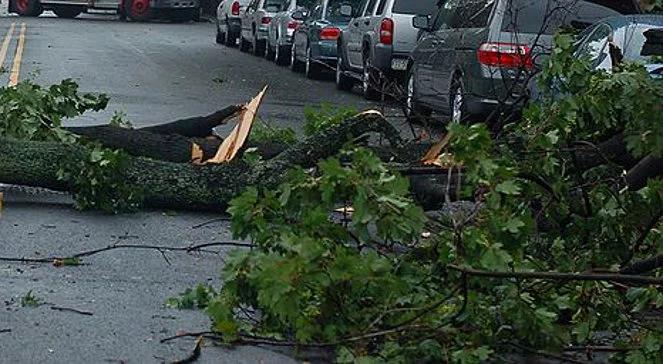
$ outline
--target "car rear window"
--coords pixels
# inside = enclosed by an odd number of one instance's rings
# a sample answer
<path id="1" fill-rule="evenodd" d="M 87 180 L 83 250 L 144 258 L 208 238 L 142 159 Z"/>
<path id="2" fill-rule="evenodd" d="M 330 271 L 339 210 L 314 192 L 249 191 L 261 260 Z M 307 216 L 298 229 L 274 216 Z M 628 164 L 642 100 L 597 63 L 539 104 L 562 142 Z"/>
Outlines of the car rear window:
<path id="1" fill-rule="evenodd" d="M 438 0 L 396 0 L 392 10 L 393 13 L 401 14 L 416 15 L 431 15 L 437 12 L 437 6 Z"/>
<path id="2" fill-rule="evenodd" d="M 282 1 L 278 0 L 266 0 L 263 7 L 266 11 L 271 12 L 277 12 L 281 11 L 281 5 Z"/>
<path id="3" fill-rule="evenodd" d="M 574 0 L 509 0 L 506 5 L 505 14 L 502 25 L 502 31 L 511 32 L 541 34 L 553 34 L 563 27 L 567 26 L 582 29 L 603 18 L 618 15 L 622 12 L 630 13 L 629 9 L 633 10 L 636 8 L 624 6 L 624 2 L 633 4 L 628 0 L 613 1 L 601 0 L 590 1 Z"/>

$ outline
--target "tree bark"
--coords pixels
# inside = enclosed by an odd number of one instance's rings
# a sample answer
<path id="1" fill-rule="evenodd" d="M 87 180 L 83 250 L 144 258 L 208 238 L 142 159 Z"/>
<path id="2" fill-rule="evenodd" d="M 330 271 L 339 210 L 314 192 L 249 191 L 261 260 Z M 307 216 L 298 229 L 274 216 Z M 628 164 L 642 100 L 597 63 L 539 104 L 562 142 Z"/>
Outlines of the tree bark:
<path id="1" fill-rule="evenodd" d="M 141 187 L 145 207 L 176 209 L 201 209 L 224 210 L 231 199 L 250 186 L 259 186 L 265 188 L 275 188 L 284 179 L 286 172 L 294 166 L 311 167 L 321 159 L 335 155 L 346 143 L 370 132 L 376 132 L 385 136 L 396 150 L 404 146 L 398 133 L 379 113 L 363 113 L 346 121 L 337 127 L 324 131 L 293 145 L 274 158 L 250 166 L 239 159 L 227 164 L 198 166 L 184 163 L 175 163 L 134 156 L 120 178 L 130 185 Z M 86 157 L 86 150 L 80 146 L 49 142 L 33 142 L 0 138 L 0 182 L 11 184 L 41 187 L 62 191 L 71 191 L 73 187 L 57 178 L 59 168 L 65 163 L 79 161 Z"/>

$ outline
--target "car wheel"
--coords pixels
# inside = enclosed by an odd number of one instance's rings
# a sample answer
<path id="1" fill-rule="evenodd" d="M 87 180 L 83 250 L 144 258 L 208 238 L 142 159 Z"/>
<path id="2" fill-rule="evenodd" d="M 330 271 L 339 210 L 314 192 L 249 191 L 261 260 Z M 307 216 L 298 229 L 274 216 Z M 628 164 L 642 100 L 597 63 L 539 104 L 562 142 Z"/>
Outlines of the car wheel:
<path id="1" fill-rule="evenodd" d="M 277 45 L 275 52 L 275 62 L 279 65 L 285 66 L 288 65 L 291 60 L 291 58 L 286 56 L 291 53 L 287 46 L 283 46 Z"/>
<path id="2" fill-rule="evenodd" d="M 365 58 L 363 68 L 362 82 L 362 86 L 363 92 L 365 99 L 372 101 L 376 101 L 381 99 L 381 95 L 380 91 L 376 88 L 375 82 L 379 77 L 373 69 L 370 58 Z"/>
<path id="3" fill-rule="evenodd" d="M 295 45 L 293 44 L 292 48 L 291 49 L 291 57 L 290 67 L 293 72 L 301 72 L 302 70 L 302 65 L 300 61 L 297 58 L 296 54 L 297 50 Z"/>
<path id="4" fill-rule="evenodd" d="M 321 69 L 320 65 L 317 60 L 313 59 L 311 50 L 310 45 L 306 50 L 305 73 L 306 77 L 310 79 L 316 79 L 320 77 Z"/>
<path id="5" fill-rule="evenodd" d="M 413 67 L 408 74 L 407 89 L 406 102 L 405 109 L 405 113 L 408 120 L 414 122 L 419 122 L 424 121 L 431 116 L 432 112 L 431 110 L 420 105 L 417 101 L 417 93 L 415 75 L 415 71 Z"/>
<path id="6" fill-rule="evenodd" d="M 224 44 L 226 36 L 227 36 L 225 32 L 221 32 L 220 27 L 217 19 L 217 26 L 216 43 L 219 44 Z"/>
<path id="7" fill-rule="evenodd" d="M 250 48 L 251 44 L 247 41 L 246 41 L 242 35 L 239 36 L 240 39 L 240 43 L 239 48 L 240 46 L 240 51 L 244 52 L 248 52 L 248 51 Z"/>
<path id="8" fill-rule="evenodd" d="M 227 47 L 235 47 L 236 45 L 237 40 L 238 36 L 233 33 L 231 33 L 230 29 L 231 28 L 226 25 L 226 30 L 225 34 L 224 43 Z"/>
<path id="9" fill-rule="evenodd" d="M 467 119 L 468 115 L 465 99 L 465 90 L 464 85 L 462 81 L 459 77 L 456 77 L 453 82 L 449 95 L 450 99 L 450 123 L 465 123 Z"/>
<path id="10" fill-rule="evenodd" d="M 265 48 L 264 52 L 265 58 L 269 61 L 274 61 L 275 59 L 275 51 L 270 47 L 269 40 L 266 40 L 265 43 Z"/>
<path id="11" fill-rule="evenodd" d="M 153 13 L 150 4 L 150 0 L 125 0 L 125 12 L 130 20 L 139 22 L 148 21 L 153 17 Z"/>
<path id="12" fill-rule="evenodd" d="M 13 8 L 16 13 L 20 16 L 25 17 L 36 17 L 42 14 L 43 9 L 39 0 L 10 0 L 13 1 Z"/>
<path id="13" fill-rule="evenodd" d="M 353 88 L 354 84 L 354 80 L 350 77 L 346 75 L 343 66 L 341 58 L 337 60 L 335 76 L 336 86 L 338 90 L 349 91 Z"/>
<path id="14" fill-rule="evenodd" d="M 263 56 L 264 48 L 261 41 L 257 39 L 257 37 L 254 33 L 252 45 L 253 51 L 254 56 L 261 57 Z"/>

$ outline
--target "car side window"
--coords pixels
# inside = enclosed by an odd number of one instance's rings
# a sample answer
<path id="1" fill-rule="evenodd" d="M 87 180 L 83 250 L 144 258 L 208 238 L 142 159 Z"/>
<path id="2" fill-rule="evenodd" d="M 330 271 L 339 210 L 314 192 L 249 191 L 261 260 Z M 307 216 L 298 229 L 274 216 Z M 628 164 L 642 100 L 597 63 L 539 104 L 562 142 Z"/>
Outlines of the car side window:
<path id="1" fill-rule="evenodd" d="M 433 29 L 434 31 L 446 29 L 449 29 L 455 15 L 460 2 L 460 0 L 448 0 L 440 9 L 433 25 Z"/>
<path id="2" fill-rule="evenodd" d="M 579 48 L 577 52 L 577 56 L 586 57 L 591 61 L 594 66 L 602 66 L 605 61 L 609 59 L 606 49 L 608 43 L 608 39 L 612 36 L 612 31 L 611 27 L 605 24 L 601 24 L 594 29 L 590 35 L 586 38 L 584 42 Z"/>
<path id="3" fill-rule="evenodd" d="M 486 27 L 495 4 L 495 0 L 467 0 L 458 6 L 455 15 L 451 20 L 450 27 L 455 29 L 470 28 L 477 28 Z"/>
<path id="4" fill-rule="evenodd" d="M 373 12 L 375 9 L 376 4 L 378 0 L 369 0 L 368 5 L 365 10 L 363 16 L 370 16 L 374 13 Z"/>
<path id="5" fill-rule="evenodd" d="M 383 15 L 385 11 L 388 0 L 381 0 L 378 6 L 376 13 L 376 15 Z"/>

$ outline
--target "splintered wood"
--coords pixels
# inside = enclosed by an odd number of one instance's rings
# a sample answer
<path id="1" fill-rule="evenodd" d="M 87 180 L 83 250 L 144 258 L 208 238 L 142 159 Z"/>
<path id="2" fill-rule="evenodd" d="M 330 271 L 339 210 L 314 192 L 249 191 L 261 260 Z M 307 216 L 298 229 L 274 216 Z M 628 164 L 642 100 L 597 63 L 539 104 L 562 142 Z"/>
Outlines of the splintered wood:
<path id="1" fill-rule="evenodd" d="M 239 115 L 239 122 L 227 138 L 223 142 L 214 158 L 204 162 L 203 164 L 217 164 L 226 163 L 232 161 L 244 145 L 248 137 L 267 88 L 266 86 L 257 96 L 246 105 Z"/>

